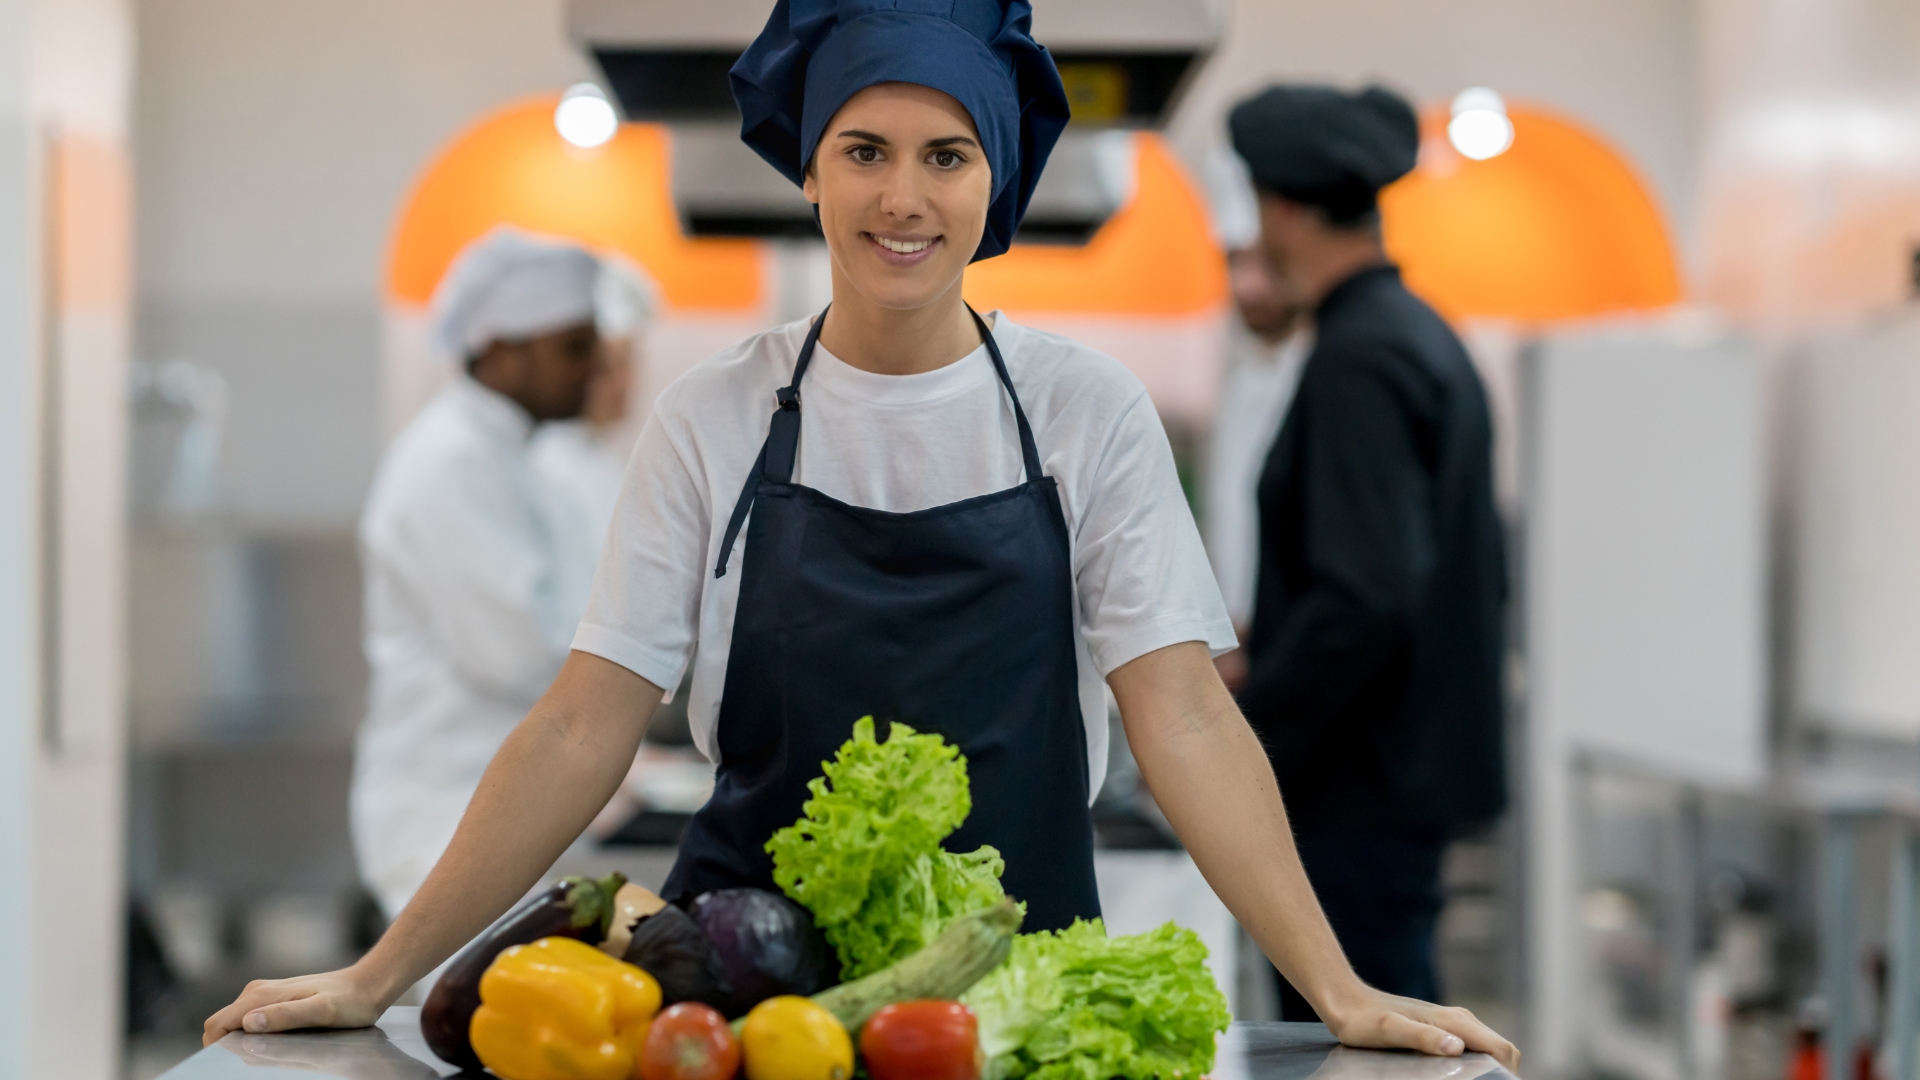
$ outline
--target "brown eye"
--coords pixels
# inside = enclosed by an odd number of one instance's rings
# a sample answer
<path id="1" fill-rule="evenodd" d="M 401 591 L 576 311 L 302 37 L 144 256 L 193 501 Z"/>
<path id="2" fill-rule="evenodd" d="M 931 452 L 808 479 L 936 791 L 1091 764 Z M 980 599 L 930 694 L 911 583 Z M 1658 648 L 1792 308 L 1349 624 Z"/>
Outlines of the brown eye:
<path id="1" fill-rule="evenodd" d="M 931 156 L 931 161 L 937 167 L 943 169 L 956 168 L 964 159 L 957 153 L 950 150 L 937 150 Z"/>
<path id="2" fill-rule="evenodd" d="M 876 147 L 870 146 L 860 146 L 853 149 L 851 153 L 855 161 L 865 164 L 877 161 L 879 157 L 879 153 Z"/>

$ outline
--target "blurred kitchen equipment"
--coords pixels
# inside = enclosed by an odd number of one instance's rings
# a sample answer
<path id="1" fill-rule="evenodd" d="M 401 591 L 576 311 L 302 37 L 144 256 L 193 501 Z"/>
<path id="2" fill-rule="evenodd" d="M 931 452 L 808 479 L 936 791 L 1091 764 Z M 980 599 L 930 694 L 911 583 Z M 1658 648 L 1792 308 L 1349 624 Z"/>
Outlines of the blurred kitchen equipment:
<path id="1" fill-rule="evenodd" d="M 219 501 L 218 460 L 231 398 L 227 382 L 218 372 L 179 359 L 156 363 L 135 362 L 130 369 L 132 416 L 129 450 L 129 499 L 135 516 L 191 516 L 215 510 Z"/>
<path id="2" fill-rule="evenodd" d="M 293 974 L 330 970 L 349 961 L 346 906 L 338 896 L 309 893 L 282 893 L 264 896 L 247 907 L 245 922 L 248 966 L 264 973 Z"/>
<path id="3" fill-rule="evenodd" d="M 727 81 L 727 70 L 764 24 L 768 9 L 763 0 L 713 0 L 694 6 L 667 0 L 571 0 L 567 9 L 569 34 L 595 59 L 627 120 L 667 123 L 673 132 L 673 185 L 676 204 L 690 234 L 810 238 L 818 235 L 811 206 L 796 188 L 739 141 L 739 119 Z M 1222 17 L 1217 0 L 1052 0 L 1037 7 L 1033 30 L 1055 57 L 1072 104 L 1074 122 L 1053 152 L 1019 233 L 1022 242 L 1083 243 L 1132 196 L 1132 158 L 1128 143 L 1104 128 L 1163 128 L 1221 35 Z"/>
<path id="4" fill-rule="evenodd" d="M 1911 556 L 1920 548 L 1920 304 L 1909 304 L 1849 329 L 1816 339 L 1798 361 L 1794 391 L 1787 396 L 1797 437 L 1792 548 L 1795 611 L 1792 690 L 1795 721 L 1818 728 L 1883 738 L 1913 739 L 1920 731 L 1920 562 Z"/>
<path id="5" fill-rule="evenodd" d="M 179 977 L 189 980 L 203 979 L 215 973 L 223 962 L 223 933 L 224 913 L 216 895 L 201 882 L 170 882 L 155 891 L 148 904 L 153 924 L 169 966 Z"/>
<path id="6" fill-rule="evenodd" d="M 1530 986 L 1529 1051 L 1547 1072 L 1567 1067 L 1586 1050 L 1624 1051 L 1632 1042 L 1593 1031 L 1582 955 L 1583 860 L 1592 858 L 1593 836 L 1582 834 L 1580 797 L 1593 789 L 1583 778 L 1611 770 L 1730 791 L 1758 785 L 1766 776 L 1766 456 L 1760 368 L 1753 347 L 1676 318 L 1557 330 L 1526 349 L 1521 366 L 1523 501 L 1517 612 L 1526 665 L 1514 673 L 1525 735 L 1526 879 L 1526 985 Z M 1660 969 L 1665 1001 L 1675 1002 L 1691 973 L 1694 894 L 1674 889 L 1675 909 L 1658 920 L 1673 927 L 1671 953 Z M 1646 1075 L 1662 1068 L 1677 1076 L 1694 1060 L 1681 1025 L 1674 1041 L 1621 1066 Z"/>

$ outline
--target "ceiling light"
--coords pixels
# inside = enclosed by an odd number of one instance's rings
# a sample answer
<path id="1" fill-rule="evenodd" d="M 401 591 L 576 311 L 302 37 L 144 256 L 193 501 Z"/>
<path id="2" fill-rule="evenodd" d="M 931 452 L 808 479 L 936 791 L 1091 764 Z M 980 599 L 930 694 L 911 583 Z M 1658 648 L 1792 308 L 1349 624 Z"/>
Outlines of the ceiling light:
<path id="1" fill-rule="evenodd" d="M 1514 130 L 1500 95 L 1489 88 L 1475 87 L 1461 92 L 1452 103 L 1452 117 L 1448 126 L 1449 141 L 1460 154 L 1472 160 L 1485 160 L 1503 153 L 1513 144 Z"/>
<path id="2" fill-rule="evenodd" d="M 583 82 L 568 88 L 554 113 L 555 127 L 563 139 L 575 146 L 583 148 L 597 147 L 609 141 L 618 130 L 619 120 L 604 92 L 596 84 Z"/>

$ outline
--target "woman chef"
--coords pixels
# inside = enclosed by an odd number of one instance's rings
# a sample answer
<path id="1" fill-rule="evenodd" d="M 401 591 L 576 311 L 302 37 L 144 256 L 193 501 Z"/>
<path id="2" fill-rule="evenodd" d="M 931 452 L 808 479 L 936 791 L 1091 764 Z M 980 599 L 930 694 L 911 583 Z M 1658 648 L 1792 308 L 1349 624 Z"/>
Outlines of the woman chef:
<path id="1" fill-rule="evenodd" d="M 403 991 L 519 899 L 605 803 L 631 762 L 645 723 L 698 645 L 690 708 L 700 745 L 720 763 L 715 795 L 692 821 L 665 891 L 671 900 L 742 883 L 771 888 L 767 837 L 799 816 L 805 786 L 866 713 L 943 733 L 968 755 L 974 811 L 953 845 L 993 844 L 1004 854 L 1006 891 L 1030 905 L 1025 930 L 1056 928 L 1098 913 L 1088 808 L 1104 675 L 1152 791 L 1217 893 L 1345 1042 L 1449 1054 L 1481 1048 L 1512 1064 L 1514 1048 L 1467 1013 L 1377 992 L 1359 981 L 1340 952 L 1299 865 L 1270 765 L 1209 660 L 1234 641 L 1155 414 L 1140 384 L 1115 362 L 1066 340 L 974 314 L 960 298 L 966 264 L 1005 252 L 1068 110 L 1051 57 L 1030 39 L 1027 0 L 779 0 L 768 26 L 731 72 L 747 141 L 814 201 L 832 260 L 833 303 L 820 317 L 763 333 L 703 363 L 663 393 L 631 463 L 590 606 L 561 675 L 497 754 L 445 856 L 382 941 L 348 970 L 254 985 L 205 1024 L 205 1035 L 369 1024 Z"/>

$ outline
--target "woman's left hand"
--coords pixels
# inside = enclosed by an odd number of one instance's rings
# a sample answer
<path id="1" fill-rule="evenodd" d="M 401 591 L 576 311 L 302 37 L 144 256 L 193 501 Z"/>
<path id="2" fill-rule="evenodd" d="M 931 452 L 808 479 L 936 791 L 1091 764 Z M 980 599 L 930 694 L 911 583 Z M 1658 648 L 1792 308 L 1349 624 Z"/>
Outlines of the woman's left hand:
<path id="1" fill-rule="evenodd" d="M 1456 1056 L 1468 1051 L 1485 1052 L 1510 1071 L 1517 1072 L 1521 1053 L 1514 1045 L 1480 1021 L 1468 1009 L 1441 1006 L 1360 986 L 1355 992 L 1351 1003 L 1321 1011 L 1330 1030 L 1343 1044 L 1357 1048 L 1410 1049 L 1437 1056 Z"/>

